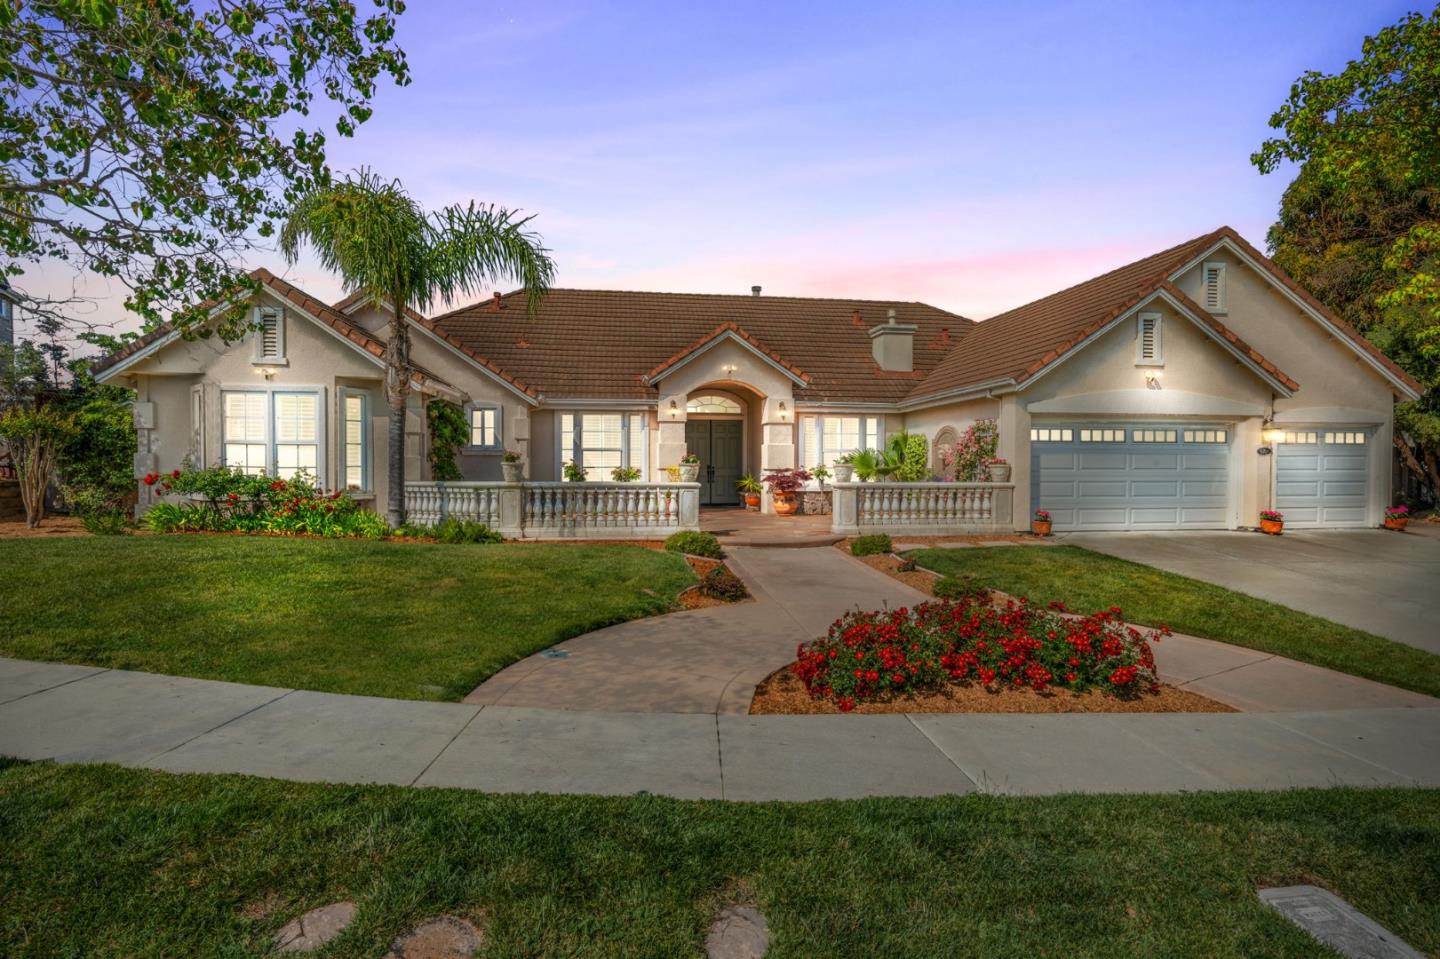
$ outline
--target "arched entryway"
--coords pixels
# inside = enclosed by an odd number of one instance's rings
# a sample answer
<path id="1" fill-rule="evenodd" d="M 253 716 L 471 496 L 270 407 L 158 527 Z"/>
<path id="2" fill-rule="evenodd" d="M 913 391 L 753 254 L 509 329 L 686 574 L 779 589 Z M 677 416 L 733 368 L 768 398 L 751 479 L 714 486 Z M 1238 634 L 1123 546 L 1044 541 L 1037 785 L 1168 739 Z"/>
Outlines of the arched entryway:
<path id="1" fill-rule="evenodd" d="M 741 497 L 737 488 L 738 481 L 749 472 L 750 455 L 748 422 L 754 403 L 747 393 L 727 387 L 703 387 L 689 394 L 686 404 L 685 439 L 687 450 L 699 456 L 701 462 L 700 483 L 700 505 L 712 507 L 741 505 Z"/>

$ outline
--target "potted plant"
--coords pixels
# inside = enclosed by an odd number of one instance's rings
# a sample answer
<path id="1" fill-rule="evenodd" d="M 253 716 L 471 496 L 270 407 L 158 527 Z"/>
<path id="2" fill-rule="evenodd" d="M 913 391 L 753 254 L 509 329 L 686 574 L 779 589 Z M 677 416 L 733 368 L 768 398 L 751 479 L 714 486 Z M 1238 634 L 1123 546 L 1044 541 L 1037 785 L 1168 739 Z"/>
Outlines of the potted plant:
<path id="1" fill-rule="evenodd" d="M 699 470 L 700 466 L 700 460 L 697 454 L 690 452 L 685 455 L 681 460 L 680 465 L 681 481 L 689 483 L 698 481 Z"/>
<path id="2" fill-rule="evenodd" d="M 1408 506 L 1402 504 L 1387 507 L 1385 511 L 1384 528 L 1403 532 L 1408 522 L 1410 512 Z"/>
<path id="3" fill-rule="evenodd" d="M 524 461 L 520 453 L 508 449 L 502 456 L 502 470 L 504 481 L 508 483 L 517 483 L 523 480 Z"/>
<path id="4" fill-rule="evenodd" d="M 761 501 L 761 495 L 764 489 L 763 485 L 752 475 L 747 474 L 736 483 L 737 490 L 742 494 L 746 508 L 752 510 L 759 510 Z"/>
<path id="5" fill-rule="evenodd" d="M 564 480 L 571 482 L 582 482 L 586 481 L 587 475 L 587 470 L 576 461 L 572 460 L 565 463 L 562 468 Z"/>
<path id="6" fill-rule="evenodd" d="M 638 467 L 616 467 L 611 470 L 611 475 L 612 481 L 625 483 L 639 481 L 641 473 Z"/>
<path id="7" fill-rule="evenodd" d="M 769 489 L 776 513 L 780 515 L 792 515 L 797 511 L 796 493 L 812 478 L 810 473 L 802 468 L 798 469 L 785 468 L 766 471 L 765 484 Z"/>
<path id="8" fill-rule="evenodd" d="M 1261 510 L 1260 515 L 1260 528 L 1263 533 L 1271 535 L 1281 535 L 1283 528 L 1283 513 L 1275 510 Z"/>
<path id="9" fill-rule="evenodd" d="M 1036 510 L 1033 515 L 1032 520 L 1032 533 L 1038 536 L 1051 536 L 1052 526 L 1051 514 L 1045 510 Z"/>
<path id="10" fill-rule="evenodd" d="M 862 482 L 869 482 L 878 478 L 884 465 L 883 459 L 877 451 L 866 449 L 852 451 L 849 455 L 856 479 Z"/>
<path id="11" fill-rule="evenodd" d="M 825 481 L 831 477 L 831 471 L 822 463 L 809 471 L 822 491 L 825 487 Z"/>
<path id="12" fill-rule="evenodd" d="M 677 465 L 673 466 L 668 466 L 663 468 L 666 475 L 667 480 L 672 483 L 677 483 L 681 481 L 681 467 Z"/>
<path id="13" fill-rule="evenodd" d="M 834 478 L 837 483 L 847 483 L 852 481 L 854 473 L 854 467 L 852 463 L 852 453 L 846 453 L 837 458 L 834 463 Z"/>
<path id="14" fill-rule="evenodd" d="M 1011 474 L 1011 467 L 1005 459 L 996 457 L 989 460 L 988 467 L 990 481 L 996 483 L 1005 483 L 1009 482 Z"/>

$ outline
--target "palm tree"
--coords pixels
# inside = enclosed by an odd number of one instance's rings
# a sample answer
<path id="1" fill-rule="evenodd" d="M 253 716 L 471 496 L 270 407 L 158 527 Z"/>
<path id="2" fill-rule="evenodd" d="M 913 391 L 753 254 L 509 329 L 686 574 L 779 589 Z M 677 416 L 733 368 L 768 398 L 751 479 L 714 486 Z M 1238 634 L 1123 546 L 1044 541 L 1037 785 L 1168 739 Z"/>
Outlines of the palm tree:
<path id="1" fill-rule="evenodd" d="M 532 219 L 493 205 L 453 205 L 429 214 L 395 181 L 386 181 L 366 168 L 344 179 L 299 197 L 280 233 L 280 248 L 291 265 L 296 261 L 302 243 L 308 242 L 326 268 L 340 275 L 348 293 L 364 292 L 375 305 L 393 309 L 385 348 L 386 396 L 389 409 L 387 519 L 393 527 L 404 523 L 403 497 L 405 409 L 412 385 L 407 311 L 428 312 L 435 301 L 479 292 L 500 279 L 517 279 L 527 292 L 527 305 L 532 315 L 554 278 L 555 266 L 538 235 L 525 229 Z"/>

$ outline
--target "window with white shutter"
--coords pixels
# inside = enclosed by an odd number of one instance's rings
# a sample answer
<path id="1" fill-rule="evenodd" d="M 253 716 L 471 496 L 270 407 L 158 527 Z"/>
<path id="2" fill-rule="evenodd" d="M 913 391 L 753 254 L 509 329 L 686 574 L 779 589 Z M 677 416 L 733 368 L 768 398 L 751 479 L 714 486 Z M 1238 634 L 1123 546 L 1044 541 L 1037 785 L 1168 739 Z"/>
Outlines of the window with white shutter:
<path id="1" fill-rule="evenodd" d="M 1226 312 L 1226 264 L 1222 262 L 1207 262 L 1202 265 L 1203 303 L 1205 309 L 1212 314 L 1222 314 Z"/>
<path id="2" fill-rule="evenodd" d="M 285 363 L 285 328 L 283 311 L 277 308 L 262 307 L 257 309 L 255 340 L 255 363 Z"/>
<path id="3" fill-rule="evenodd" d="M 1162 316 L 1158 313 L 1139 313 L 1137 321 L 1137 334 L 1136 363 L 1143 365 L 1161 365 L 1163 360 L 1162 347 Z"/>

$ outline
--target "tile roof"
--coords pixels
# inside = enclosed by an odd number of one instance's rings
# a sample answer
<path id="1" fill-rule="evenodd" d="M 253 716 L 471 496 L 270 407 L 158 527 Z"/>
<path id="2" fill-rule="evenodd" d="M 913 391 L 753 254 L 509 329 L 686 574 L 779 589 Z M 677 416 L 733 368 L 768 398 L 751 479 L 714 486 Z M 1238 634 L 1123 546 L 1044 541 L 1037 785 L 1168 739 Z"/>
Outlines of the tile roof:
<path id="1" fill-rule="evenodd" d="M 262 268 L 250 272 L 249 276 L 304 312 L 318 320 L 378 360 L 383 360 L 385 348 L 383 342 L 366 331 L 350 322 L 342 312 Z M 98 374 L 175 332 L 175 328 L 169 324 L 164 324 L 92 365 L 92 374 Z M 421 388 L 436 387 L 454 391 L 453 387 L 427 371 L 416 366 L 415 385 Z M 217 304 L 209 302 L 201 304 L 201 308 L 212 308 Z"/>
<path id="2" fill-rule="evenodd" d="M 722 325 L 669 357 L 644 375 L 647 382 L 655 379 L 668 369 L 689 355 L 724 336 L 732 334 L 738 337 L 784 369 L 803 381 L 810 382 L 808 375 L 776 353 L 768 349 L 754 337 L 735 323 L 728 323 Z"/>
<path id="3" fill-rule="evenodd" d="M 437 317 L 432 325 L 548 398 L 591 398 L 653 400 L 657 392 L 645 377 L 731 327 L 766 354 L 809 381 L 794 391 L 797 401 L 883 403 L 901 400 L 922 376 L 968 335 L 974 321 L 925 304 L 912 302 L 770 296 L 636 292 L 556 288 L 547 292 L 534 316 L 527 315 L 524 292 L 514 292 Z M 875 364 L 868 329 L 882 323 L 893 308 L 900 322 L 915 324 L 914 373 L 884 373 Z"/>

